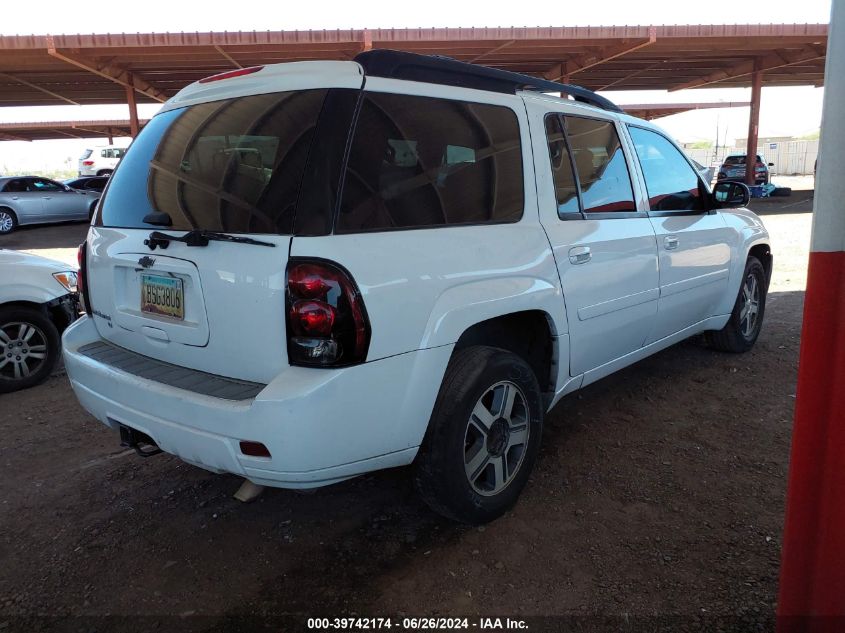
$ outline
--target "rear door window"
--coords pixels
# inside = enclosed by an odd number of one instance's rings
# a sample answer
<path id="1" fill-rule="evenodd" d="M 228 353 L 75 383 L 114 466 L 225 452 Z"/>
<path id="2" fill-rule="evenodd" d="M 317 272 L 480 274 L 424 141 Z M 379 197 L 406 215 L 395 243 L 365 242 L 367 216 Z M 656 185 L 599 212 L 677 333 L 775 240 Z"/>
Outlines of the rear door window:
<path id="1" fill-rule="evenodd" d="M 579 215 L 580 209 L 578 195 L 578 186 L 575 176 L 569 150 L 566 142 L 562 119 L 559 115 L 552 114 L 546 117 L 545 124 L 558 212 L 560 216 L 574 213 Z"/>
<path id="2" fill-rule="evenodd" d="M 519 123 L 513 110 L 501 106 L 399 94 L 365 93 L 356 126 L 344 177 L 342 198 L 335 230 L 341 233 L 468 224 L 516 222 L 523 215 L 524 191 Z"/>
<path id="3" fill-rule="evenodd" d="M 567 137 L 579 183 L 584 213 L 630 213 L 637 212 L 629 171 L 619 137 L 614 122 L 575 116 L 564 116 Z"/>
<path id="4" fill-rule="evenodd" d="M 651 211 L 704 210 L 704 199 L 698 175 L 680 151 L 667 139 L 658 133 L 635 126 L 628 126 L 642 170 L 648 193 Z"/>
<path id="5" fill-rule="evenodd" d="M 64 191 L 64 187 L 53 181 L 46 179 L 34 178 L 29 181 L 29 190 L 39 192 L 53 192 Z"/>
<path id="6" fill-rule="evenodd" d="M 202 229 L 240 233 L 291 233 L 299 189 L 315 128 L 328 90 L 307 90 L 264 94 L 210 102 L 165 112 L 154 117 L 144 128 L 112 177 L 98 217 L 101 225 L 128 228 L 157 228 L 142 221 L 152 211 L 165 212 L 172 218 L 172 230 Z M 341 136 L 334 141 L 342 146 Z"/>

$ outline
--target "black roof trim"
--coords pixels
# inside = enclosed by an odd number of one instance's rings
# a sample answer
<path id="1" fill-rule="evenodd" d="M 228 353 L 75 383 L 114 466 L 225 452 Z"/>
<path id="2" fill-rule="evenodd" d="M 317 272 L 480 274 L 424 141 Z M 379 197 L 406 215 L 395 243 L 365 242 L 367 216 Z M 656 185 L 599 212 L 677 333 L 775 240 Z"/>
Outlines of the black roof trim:
<path id="1" fill-rule="evenodd" d="M 623 112 L 616 104 L 592 91 L 578 86 L 560 83 L 513 72 L 462 62 L 449 57 L 424 55 L 387 49 L 375 49 L 358 54 L 353 60 L 362 66 L 366 75 L 389 78 L 423 82 L 514 94 L 519 90 L 526 90 L 542 92 L 560 92 L 568 95 L 579 101 L 608 111 Z"/>

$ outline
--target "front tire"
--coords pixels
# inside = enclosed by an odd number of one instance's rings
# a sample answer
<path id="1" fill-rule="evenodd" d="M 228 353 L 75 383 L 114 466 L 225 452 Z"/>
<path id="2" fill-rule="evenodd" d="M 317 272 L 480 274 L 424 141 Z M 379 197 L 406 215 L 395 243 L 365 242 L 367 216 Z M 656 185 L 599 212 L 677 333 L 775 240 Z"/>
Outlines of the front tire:
<path id="1" fill-rule="evenodd" d="M 0 235 L 4 235 L 13 232 L 18 225 L 18 221 L 16 215 L 11 209 L 5 208 L 0 208 Z"/>
<path id="2" fill-rule="evenodd" d="M 486 523 L 500 516 L 513 506 L 528 480 L 539 450 L 543 416 L 542 398 L 536 376 L 530 366 L 519 356 L 501 349 L 483 346 L 474 346 L 455 351 L 449 363 L 434 408 L 427 432 L 416 461 L 415 484 L 422 497 L 433 510 L 451 519 L 470 524 Z"/>
<path id="3" fill-rule="evenodd" d="M 708 333 L 709 342 L 712 347 L 721 351 L 736 353 L 746 352 L 753 347 L 760 333 L 764 316 L 767 290 L 767 277 L 763 266 L 756 257 L 750 256 L 747 260 L 741 285 L 732 313 L 725 327 L 721 330 Z"/>
<path id="4" fill-rule="evenodd" d="M 57 363 L 60 352 L 60 335 L 55 325 L 46 315 L 36 308 L 13 306 L 15 307 L 0 307 L 0 393 L 6 393 L 34 386 L 47 379 Z"/>

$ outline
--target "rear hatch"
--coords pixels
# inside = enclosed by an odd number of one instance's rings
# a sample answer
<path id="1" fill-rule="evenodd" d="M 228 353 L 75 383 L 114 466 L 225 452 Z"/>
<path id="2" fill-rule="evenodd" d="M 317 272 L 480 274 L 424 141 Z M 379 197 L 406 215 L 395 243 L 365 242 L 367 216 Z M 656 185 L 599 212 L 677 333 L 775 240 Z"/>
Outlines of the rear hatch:
<path id="1" fill-rule="evenodd" d="M 325 106 L 338 91 L 355 96 L 363 81 L 357 64 L 331 64 L 333 72 L 272 71 L 205 87 L 190 86 L 145 126 L 112 176 L 88 239 L 88 290 L 93 319 L 101 336 L 114 344 L 163 361 L 222 376 L 267 383 L 287 365 L 285 314 L 285 274 L 303 174 L 319 171 L 308 162 Z M 223 241 L 228 236 L 241 241 Z"/>

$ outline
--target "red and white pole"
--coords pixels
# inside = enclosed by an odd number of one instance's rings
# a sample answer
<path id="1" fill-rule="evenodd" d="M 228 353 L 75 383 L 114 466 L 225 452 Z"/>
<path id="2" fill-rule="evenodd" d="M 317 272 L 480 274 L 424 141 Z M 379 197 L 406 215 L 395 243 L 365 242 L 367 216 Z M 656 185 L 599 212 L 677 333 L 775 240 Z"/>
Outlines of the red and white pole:
<path id="1" fill-rule="evenodd" d="M 786 514 L 778 606 L 778 629 L 780 633 L 803 631 L 845 631 L 845 163 L 842 158 L 845 141 L 845 2 L 833 1 L 826 61 L 825 88 L 812 234 L 799 363 L 798 385 L 786 506 Z"/>

